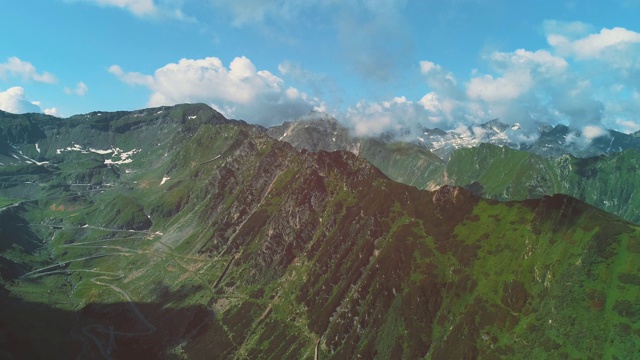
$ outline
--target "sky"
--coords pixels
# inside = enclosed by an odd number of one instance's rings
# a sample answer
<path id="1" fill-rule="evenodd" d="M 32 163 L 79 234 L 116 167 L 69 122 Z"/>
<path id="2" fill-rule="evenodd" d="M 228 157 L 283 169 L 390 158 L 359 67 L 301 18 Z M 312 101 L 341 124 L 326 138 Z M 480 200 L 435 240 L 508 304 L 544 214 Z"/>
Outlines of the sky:
<path id="1" fill-rule="evenodd" d="M 640 0 L 445 0 L 23 0 L 3 2 L 0 26 L 0 109 L 14 113 L 41 112 L 60 117 L 96 111 L 132 110 L 181 103 L 203 102 L 230 117 L 267 126 L 278 124 L 315 111 L 324 111 L 350 127 L 359 135 L 372 135 L 405 127 L 453 129 L 475 125 L 494 119 L 532 129 L 540 122 L 569 125 L 578 134 L 588 139 L 603 136 L 605 127 L 627 133 L 640 129 Z"/>

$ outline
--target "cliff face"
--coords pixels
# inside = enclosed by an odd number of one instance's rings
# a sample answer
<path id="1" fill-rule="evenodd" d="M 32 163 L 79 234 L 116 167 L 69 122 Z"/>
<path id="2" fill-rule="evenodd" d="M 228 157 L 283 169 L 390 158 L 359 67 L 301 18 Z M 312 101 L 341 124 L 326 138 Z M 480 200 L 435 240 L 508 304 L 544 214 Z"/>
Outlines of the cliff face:
<path id="1" fill-rule="evenodd" d="M 46 356 L 57 342 L 61 356 L 88 358 L 135 358 L 142 351 L 164 358 L 311 358 L 317 350 L 322 358 L 505 358 L 617 356 L 622 358 L 639 350 L 637 309 L 640 248 L 640 229 L 568 196 L 558 195 L 537 200 L 502 203 L 482 199 L 462 188 L 445 186 L 432 193 L 394 182 L 362 158 L 346 152 L 299 152 L 290 145 L 267 137 L 261 129 L 225 119 L 203 106 L 179 106 L 129 113 L 91 114 L 72 128 L 65 120 L 47 125 L 37 142 L 10 143 L 12 150 L 39 163 L 7 165 L 1 169 L 12 180 L 2 192 L 5 205 L 0 215 L 25 226 L 0 227 L 3 284 L 0 317 L 3 321 L 1 349 L 15 356 Z M 30 337 L 35 322 L 43 324 L 38 331 L 46 336 Z M 9 235 L 18 228 L 26 230 L 18 239 Z"/>

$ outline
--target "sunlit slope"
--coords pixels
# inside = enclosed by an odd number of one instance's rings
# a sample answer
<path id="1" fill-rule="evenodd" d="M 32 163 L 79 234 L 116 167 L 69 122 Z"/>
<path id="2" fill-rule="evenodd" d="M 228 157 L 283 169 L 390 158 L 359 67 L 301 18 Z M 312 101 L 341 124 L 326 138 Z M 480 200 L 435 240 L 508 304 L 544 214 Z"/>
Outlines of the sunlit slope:
<path id="1" fill-rule="evenodd" d="M 539 198 L 545 195 L 560 193 L 570 195 L 606 211 L 635 222 L 640 222 L 640 194 L 636 191 L 640 186 L 640 151 L 631 149 L 618 153 L 589 158 L 578 158 L 568 155 L 557 158 L 545 158 L 526 152 L 485 144 L 475 148 L 459 149 L 454 152 L 440 178 L 441 183 L 462 186 L 481 196 L 501 200 L 521 200 L 529 198 Z"/>
<path id="2" fill-rule="evenodd" d="M 229 122 L 201 106 L 178 106 L 151 117 L 119 134 L 111 122 L 123 121 L 119 114 L 92 133 L 97 140 L 73 139 L 83 149 L 121 149 L 115 154 L 72 150 L 56 152 L 62 145 L 44 132 L 52 150 L 37 162 L 57 160 L 56 165 L 29 165 L 46 171 L 3 192 L 8 206 L 0 210 L 0 232 L 2 267 L 0 350 L 19 358 L 139 358 L 144 354 L 167 358 L 314 358 L 367 358 L 628 358 L 639 352 L 640 228 L 567 196 L 559 195 L 521 202 L 485 201 L 462 188 L 446 187 L 432 193 L 394 182 L 362 158 L 346 152 L 298 152 L 290 145 L 267 137 L 261 130 L 240 122 Z M 7 176 L 23 179 L 23 165 L 6 165 Z M 23 150 L 36 144 L 13 144 Z"/>

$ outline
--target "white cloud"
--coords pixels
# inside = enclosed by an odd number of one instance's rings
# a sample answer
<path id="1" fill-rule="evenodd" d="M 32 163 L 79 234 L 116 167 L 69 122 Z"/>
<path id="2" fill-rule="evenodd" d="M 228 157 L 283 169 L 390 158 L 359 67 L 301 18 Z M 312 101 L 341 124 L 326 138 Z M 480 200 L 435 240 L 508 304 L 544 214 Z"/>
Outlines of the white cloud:
<path id="1" fill-rule="evenodd" d="M 408 136 L 413 137 L 420 134 L 422 126 L 429 125 L 432 119 L 430 111 L 420 104 L 408 100 L 404 97 L 396 97 L 390 100 L 378 102 L 369 102 L 362 100 L 356 105 L 348 109 L 344 115 L 345 120 L 353 128 L 356 135 L 361 136 L 374 136 L 386 132 L 391 132 L 401 130 L 410 130 Z"/>
<path id="2" fill-rule="evenodd" d="M 607 51 L 624 49 L 634 44 L 640 43 L 640 33 L 628 30 L 624 28 L 616 27 L 611 29 L 603 28 L 598 34 L 591 34 L 578 40 L 572 40 L 567 36 L 560 34 L 549 34 L 547 38 L 550 45 L 554 46 L 562 53 L 570 54 L 582 59 L 590 59 L 603 57 Z"/>
<path id="3" fill-rule="evenodd" d="M 592 25 L 579 21 L 567 22 L 550 19 L 544 21 L 542 25 L 542 29 L 545 34 L 562 34 L 571 38 L 583 37 L 594 31 L 594 27 Z"/>
<path id="4" fill-rule="evenodd" d="M 519 49 L 513 52 L 503 52 L 497 51 L 492 53 L 488 58 L 491 64 L 495 67 L 504 71 L 508 71 L 516 69 L 520 69 L 539 73 L 542 76 L 548 77 L 561 75 L 568 69 L 568 63 L 563 57 L 556 56 L 545 50 L 538 50 L 534 52 L 528 51 L 524 49 Z"/>
<path id="5" fill-rule="evenodd" d="M 627 133 L 631 133 L 635 132 L 640 131 L 640 122 L 632 121 L 633 120 L 616 119 L 616 124 L 621 128 L 622 132 Z"/>
<path id="6" fill-rule="evenodd" d="M 586 138 L 590 140 L 597 138 L 602 136 L 609 135 L 608 131 L 603 128 L 599 126 L 591 125 L 587 125 L 589 126 L 585 126 L 582 130 L 582 135 Z"/>
<path id="7" fill-rule="evenodd" d="M 499 103 L 516 99 L 531 89 L 533 82 L 531 75 L 528 71 L 510 71 L 501 77 L 495 78 L 491 75 L 485 75 L 474 78 L 467 84 L 467 95 L 472 99 L 476 99 L 483 100 L 489 103 Z"/>
<path id="8" fill-rule="evenodd" d="M 0 109 L 7 112 L 19 114 L 24 113 L 37 112 L 41 112 L 39 104 L 32 102 L 27 99 L 23 88 L 18 86 L 12 87 L 3 92 L 0 92 Z"/>
<path id="9" fill-rule="evenodd" d="M 572 64 L 566 59 L 543 49 L 533 51 L 519 49 L 512 52 L 495 51 L 487 54 L 483 58 L 494 71 L 490 73 L 482 73 L 474 72 L 469 81 L 461 85 L 442 67 L 429 61 L 420 62 L 421 71 L 425 76 L 432 91 L 427 94 L 419 101 L 425 108 L 439 114 L 444 123 L 451 126 L 461 121 L 475 123 L 484 122 L 496 118 L 508 124 L 519 123 L 523 129 L 518 135 L 533 136 L 530 132 L 537 131 L 536 122 L 567 123 L 581 129 L 584 125 L 600 125 L 606 113 L 605 104 L 593 83 L 585 78 L 591 79 L 572 68 Z M 610 89 L 625 89 L 624 85 L 609 86 Z M 582 26 L 574 25 L 576 33 Z"/>
<path id="10" fill-rule="evenodd" d="M 49 115 L 59 117 L 61 116 L 57 108 L 53 107 L 55 108 L 49 108 L 44 110 L 43 112 L 47 115 Z"/>
<path id="11" fill-rule="evenodd" d="M 139 73 L 126 73 L 117 65 L 111 66 L 108 70 L 122 81 L 131 85 L 140 85 L 149 88 L 152 93 L 147 106 L 169 105 L 188 102 L 202 102 L 212 105 L 229 117 L 241 118 L 266 125 L 277 123 L 303 115 L 314 108 L 324 106 L 319 100 L 284 84 L 284 80 L 265 70 L 257 70 L 254 64 L 246 57 L 236 57 L 226 68 L 218 57 L 210 57 L 202 59 L 182 59 L 177 63 L 170 63 L 156 70 L 153 76 Z"/>
<path id="12" fill-rule="evenodd" d="M 116 7 L 130 12 L 136 16 L 141 17 L 157 17 L 171 18 L 183 20 L 193 20 L 185 15 L 184 14 L 181 9 L 182 1 L 162 1 L 158 2 L 153 0 L 65 0 L 68 2 L 85 2 L 94 4 L 103 7 Z"/>
<path id="13" fill-rule="evenodd" d="M 35 67 L 31 63 L 23 61 L 16 57 L 10 57 L 6 63 L 0 64 L 0 78 L 6 79 L 10 76 L 22 78 L 25 81 L 33 81 L 45 83 L 55 83 L 56 79 L 55 76 L 48 72 L 38 73 Z"/>
<path id="14" fill-rule="evenodd" d="M 467 86 L 466 92 L 470 98 L 482 100 L 490 104 L 510 102 L 523 96 L 538 88 L 541 83 L 547 84 L 560 81 L 566 74 L 568 63 L 562 58 L 553 55 L 547 51 L 541 50 L 533 52 L 522 49 L 511 52 L 494 52 L 485 57 L 501 76 L 495 77 L 489 74 L 482 75 L 471 79 Z"/>
<path id="15" fill-rule="evenodd" d="M 113 6 L 126 9 L 132 12 L 137 15 L 141 16 L 146 15 L 152 15 L 157 12 L 157 8 L 153 0 L 94 0 L 92 1 L 102 6 Z"/>
<path id="16" fill-rule="evenodd" d="M 460 89 L 453 73 L 447 71 L 441 66 L 429 61 L 421 61 L 420 64 L 421 73 L 426 76 L 427 83 L 431 89 L 439 92 L 439 93 L 448 97 L 459 99 L 463 97 L 463 91 Z"/>
<path id="17" fill-rule="evenodd" d="M 133 72 L 125 73 L 119 65 L 113 65 L 108 68 L 108 71 L 117 77 L 122 81 L 130 85 L 139 85 L 151 87 L 154 81 L 152 76 L 142 74 L 137 72 Z"/>
<path id="18" fill-rule="evenodd" d="M 610 66 L 622 71 L 630 69 L 640 69 L 640 33 L 620 27 L 608 28 L 603 28 L 597 33 L 588 33 L 578 32 L 567 30 L 568 26 L 556 21 L 557 26 L 549 26 L 545 27 L 547 41 L 554 49 L 559 54 L 563 56 L 571 56 L 578 60 L 595 60 L 604 62 Z M 624 71 L 623 75 L 627 76 L 629 74 Z"/>
<path id="19" fill-rule="evenodd" d="M 426 126 L 446 128 L 458 122 L 465 120 L 471 120 L 473 123 L 478 114 L 473 109 L 465 107 L 474 104 L 471 102 L 463 101 L 442 95 L 441 96 L 438 92 L 432 91 L 423 96 L 418 102 L 428 113 Z"/>
<path id="20" fill-rule="evenodd" d="M 68 94 L 74 94 L 80 96 L 84 96 L 88 92 L 88 88 L 86 84 L 83 82 L 78 82 L 75 89 L 73 89 L 66 87 L 64 91 Z"/>

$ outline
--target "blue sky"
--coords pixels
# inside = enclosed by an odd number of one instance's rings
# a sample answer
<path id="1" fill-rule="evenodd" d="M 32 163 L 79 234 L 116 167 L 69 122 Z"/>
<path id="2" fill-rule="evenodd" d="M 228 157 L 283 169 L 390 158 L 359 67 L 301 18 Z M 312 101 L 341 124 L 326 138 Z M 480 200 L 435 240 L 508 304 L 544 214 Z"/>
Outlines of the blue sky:
<path id="1" fill-rule="evenodd" d="M 640 130 L 640 0 L 583 1 L 433 0 L 103 0 L 11 0 L 2 5 L 0 60 L 0 109 L 12 112 L 43 112 L 63 117 L 94 111 L 128 110 L 187 102 L 206 102 L 229 117 L 269 126 L 317 110 L 328 112 L 363 135 L 413 125 L 454 129 L 463 124 L 478 124 L 495 118 L 532 127 L 537 121 L 568 124 L 589 139 L 601 135 L 603 126 L 629 133 Z"/>

